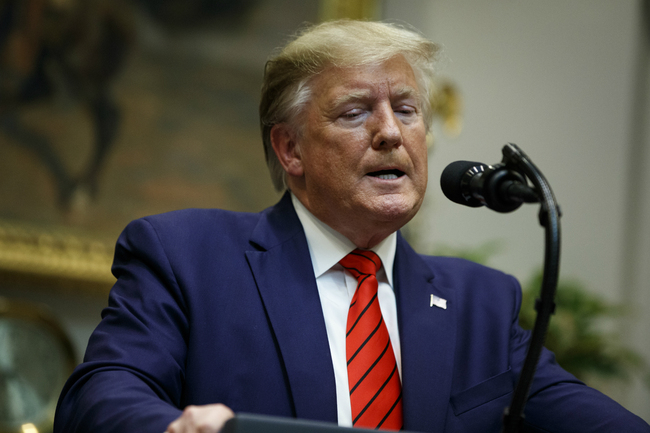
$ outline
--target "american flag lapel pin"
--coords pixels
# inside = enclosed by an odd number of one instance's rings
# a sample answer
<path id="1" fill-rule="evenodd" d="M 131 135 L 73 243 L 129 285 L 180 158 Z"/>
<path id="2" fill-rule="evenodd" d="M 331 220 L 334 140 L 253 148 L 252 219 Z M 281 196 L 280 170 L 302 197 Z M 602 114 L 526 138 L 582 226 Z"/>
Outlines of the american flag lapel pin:
<path id="1" fill-rule="evenodd" d="M 431 294 L 430 301 L 430 307 L 434 307 L 435 306 L 442 309 L 447 309 L 447 300 L 436 296 L 433 294 Z"/>

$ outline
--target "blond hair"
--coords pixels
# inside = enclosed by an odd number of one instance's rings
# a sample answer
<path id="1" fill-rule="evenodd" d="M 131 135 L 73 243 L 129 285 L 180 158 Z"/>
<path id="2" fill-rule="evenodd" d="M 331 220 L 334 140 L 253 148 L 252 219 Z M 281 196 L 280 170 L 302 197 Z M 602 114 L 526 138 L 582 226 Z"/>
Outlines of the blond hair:
<path id="1" fill-rule="evenodd" d="M 287 123 L 300 133 L 299 118 L 302 110 L 311 97 L 310 79 L 330 66 L 344 68 L 383 63 L 398 55 L 402 55 L 412 67 L 419 87 L 422 113 L 428 129 L 432 119 L 432 105 L 434 62 L 439 47 L 418 33 L 394 24 L 362 21 L 340 20 L 327 22 L 303 29 L 298 36 L 266 62 L 259 110 L 262 135 L 266 159 L 275 188 L 280 191 L 286 188 L 284 171 L 271 145 L 270 131 L 273 126 L 280 123 Z"/>

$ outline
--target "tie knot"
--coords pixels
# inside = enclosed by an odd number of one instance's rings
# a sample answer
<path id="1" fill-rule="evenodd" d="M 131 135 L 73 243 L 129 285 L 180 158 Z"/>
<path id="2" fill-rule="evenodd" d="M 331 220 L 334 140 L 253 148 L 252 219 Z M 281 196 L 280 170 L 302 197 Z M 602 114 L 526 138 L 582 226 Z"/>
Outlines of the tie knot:
<path id="1" fill-rule="evenodd" d="M 377 254 L 372 251 L 356 249 L 339 261 L 342 266 L 353 274 L 357 279 L 362 275 L 375 275 L 381 266 L 381 260 Z"/>

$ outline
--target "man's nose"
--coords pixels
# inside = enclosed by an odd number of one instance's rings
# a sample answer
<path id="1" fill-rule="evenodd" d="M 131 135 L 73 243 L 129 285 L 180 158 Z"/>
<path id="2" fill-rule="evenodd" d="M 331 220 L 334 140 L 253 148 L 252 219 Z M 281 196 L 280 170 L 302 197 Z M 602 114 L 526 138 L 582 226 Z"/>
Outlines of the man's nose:
<path id="1" fill-rule="evenodd" d="M 401 145 L 402 143 L 402 133 L 399 120 L 396 116 L 391 106 L 382 106 L 373 113 L 375 118 L 374 131 L 372 142 L 372 145 L 375 150 L 390 150 Z"/>

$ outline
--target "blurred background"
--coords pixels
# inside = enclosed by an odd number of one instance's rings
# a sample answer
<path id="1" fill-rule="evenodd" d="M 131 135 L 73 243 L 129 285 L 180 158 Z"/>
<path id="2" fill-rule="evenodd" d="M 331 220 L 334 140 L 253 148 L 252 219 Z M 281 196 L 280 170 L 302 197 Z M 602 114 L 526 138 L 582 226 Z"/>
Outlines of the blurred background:
<path id="1" fill-rule="evenodd" d="M 561 284 L 581 302 L 558 312 L 553 340 L 567 340 L 556 348 L 572 366 L 577 361 L 577 373 L 650 423 L 650 387 L 646 384 L 650 359 L 650 201 L 650 132 L 650 0 L 550 0 L 533 2 L 461 0 L 450 2 L 429 0 L 0 0 L 0 351 L 24 352 L 23 358 L 0 355 L 0 431 L 42 431 L 48 427 L 20 420 L 50 404 L 47 391 L 32 391 L 16 377 L 42 384 L 46 380 L 34 373 L 59 353 L 61 378 L 66 376 L 69 360 L 80 362 L 88 337 L 99 320 L 114 278 L 109 274 L 114 242 L 122 229 L 133 218 L 188 207 L 213 207 L 256 212 L 278 201 L 265 166 L 256 110 L 265 58 L 304 24 L 342 17 L 396 21 L 414 27 L 443 46 L 438 79 L 439 104 L 430 140 L 430 184 L 422 211 L 403 231 L 419 252 L 465 255 L 515 275 L 530 292 L 537 289 L 533 279 L 543 263 L 544 232 L 537 222 L 538 206 L 527 205 L 508 215 L 457 206 L 443 197 L 438 185 L 441 172 L 448 163 L 461 159 L 497 164 L 504 143 L 516 142 L 545 174 L 561 206 L 563 238 Z"/>

